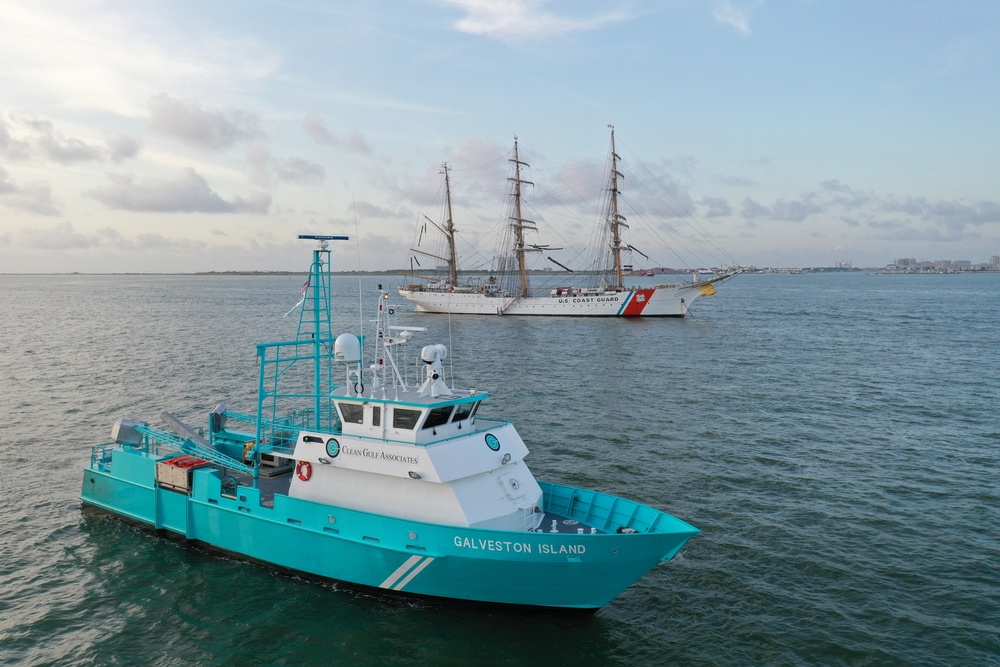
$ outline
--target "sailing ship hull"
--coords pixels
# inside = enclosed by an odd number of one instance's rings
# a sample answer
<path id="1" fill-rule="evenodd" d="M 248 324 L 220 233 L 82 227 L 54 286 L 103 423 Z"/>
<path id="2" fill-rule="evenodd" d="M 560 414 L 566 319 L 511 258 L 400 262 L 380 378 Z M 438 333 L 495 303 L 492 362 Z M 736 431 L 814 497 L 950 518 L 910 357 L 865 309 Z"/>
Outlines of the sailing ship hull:
<path id="1" fill-rule="evenodd" d="M 278 494 L 266 501 L 259 488 L 240 487 L 226 492 L 220 470 L 208 464 L 190 471 L 190 487 L 185 493 L 157 481 L 157 465 L 172 457 L 147 453 L 131 446 L 99 445 L 84 473 L 81 498 L 84 504 L 199 543 L 293 571 L 385 591 L 489 603 L 588 610 L 600 608 L 659 563 L 670 559 L 697 530 L 679 519 L 650 507 L 610 495 L 543 482 L 544 512 L 557 512 L 570 524 L 609 526 L 629 524 L 638 532 L 595 534 L 504 531 L 435 524 L 375 514 Z"/>
<path id="2" fill-rule="evenodd" d="M 514 297 L 496 296 L 475 292 L 454 292 L 427 290 L 399 289 L 400 296 L 413 303 L 417 312 L 467 314 L 596 317 L 684 317 L 693 301 L 699 297 L 714 294 L 713 281 L 678 285 L 668 285 L 619 291 L 555 290 L 544 296 Z"/>

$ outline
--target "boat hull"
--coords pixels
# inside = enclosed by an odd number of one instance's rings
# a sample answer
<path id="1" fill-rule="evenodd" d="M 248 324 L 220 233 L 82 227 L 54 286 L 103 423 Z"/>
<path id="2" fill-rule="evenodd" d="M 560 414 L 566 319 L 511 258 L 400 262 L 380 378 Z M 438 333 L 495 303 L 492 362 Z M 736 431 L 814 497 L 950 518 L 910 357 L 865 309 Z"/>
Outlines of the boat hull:
<path id="1" fill-rule="evenodd" d="M 586 610 L 597 610 L 662 561 L 670 559 L 697 530 L 679 519 L 650 507 L 605 494 L 544 483 L 545 511 L 557 511 L 572 521 L 604 526 L 633 524 L 638 532 L 593 534 L 499 531 L 433 524 L 385 516 L 275 494 L 263 504 L 260 489 L 240 486 L 235 491 L 225 492 L 220 471 L 210 466 L 192 471 L 189 494 L 161 486 L 156 481 L 155 464 L 165 458 L 124 447 L 113 449 L 109 460 L 93 462 L 84 471 L 81 499 L 86 504 L 191 540 L 286 569 L 390 592 L 491 603 Z"/>
<path id="2" fill-rule="evenodd" d="M 475 292 L 456 292 L 404 289 L 399 290 L 400 296 L 413 303 L 417 312 L 468 314 L 539 316 L 606 317 L 684 317 L 694 299 L 716 293 L 711 280 L 701 283 L 660 286 L 619 291 L 594 292 L 554 290 L 551 295 L 510 298 Z"/>

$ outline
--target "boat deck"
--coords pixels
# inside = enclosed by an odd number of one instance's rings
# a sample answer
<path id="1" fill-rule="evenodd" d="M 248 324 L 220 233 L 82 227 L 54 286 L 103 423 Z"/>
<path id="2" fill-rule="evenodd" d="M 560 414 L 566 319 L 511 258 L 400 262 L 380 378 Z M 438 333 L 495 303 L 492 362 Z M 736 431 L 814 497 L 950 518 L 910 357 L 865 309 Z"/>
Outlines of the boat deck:
<path id="1" fill-rule="evenodd" d="M 290 466 L 287 471 L 268 476 L 262 474 L 258 479 L 258 488 L 260 492 L 261 506 L 266 507 L 273 507 L 275 494 L 288 495 L 292 478 L 292 471 Z M 253 480 L 251 476 L 228 469 L 224 469 L 220 466 L 216 466 L 224 475 L 235 479 L 238 487 L 253 487 Z M 235 495 L 235 491 L 229 495 Z"/>
<path id="2" fill-rule="evenodd" d="M 538 528 L 532 532 L 545 533 L 578 534 L 603 534 L 606 532 L 574 519 L 570 519 L 551 512 L 544 512 Z M 275 494 L 288 495 L 292 478 L 292 471 L 290 470 L 269 476 L 261 475 L 258 479 L 258 486 L 261 496 L 261 507 L 273 507 Z M 240 487 L 252 487 L 253 483 L 251 476 L 216 466 L 226 476 L 233 478 Z M 237 495 L 235 491 L 231 495 Z"/>
<path id="3" fill-rule="evenodd" d="M 604 534 L 604 532 L 574 519 L 568 519 L 562 516 L 548 512 L 544 512 L 540 526 L 533 532 L 546 533 L 583 534 Z"/>

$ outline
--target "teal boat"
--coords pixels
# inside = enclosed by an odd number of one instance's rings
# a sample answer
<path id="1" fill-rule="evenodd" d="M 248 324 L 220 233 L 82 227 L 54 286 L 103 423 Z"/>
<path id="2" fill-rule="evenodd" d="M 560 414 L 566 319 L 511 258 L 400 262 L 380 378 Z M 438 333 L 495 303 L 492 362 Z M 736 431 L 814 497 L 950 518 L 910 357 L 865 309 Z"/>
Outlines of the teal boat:
<path id="1" fill-rule="evenodd" d="M 497 604 L 594 611 L 603 606 L 660 563 L 672 559 L 698 529 L 650 506 L 596 491 L 537 481 L 524 463 L 528 450 L 512 422 L 479 415 L 487 392 L 449 388 L 444 375 L 445 345 L 425 345 L 419 352 L 423 374 L 410 382 L 396 362 L 420 328 L 393 326 L 388 292 L 379 289 L 372 364 L 363 364 L 363 337 L 352 333 L 332 334 L 329 241 L 347 237 L 299 236 L 316 242 L 308 281 L 304 284 L 296 340 L 258 344 L 259 382 L 256 413 L 240 413 L 220 404 L 209 414 L 205 428 L 193 429 L 167 412 L 161 416 L 169 428 L 158 428 L 145 421 L 121 419 L 112 427 L 112 442 L 94 446 L 82 478 L 82 503 L 201 544 L 289 570 L 387 592 Z"/>

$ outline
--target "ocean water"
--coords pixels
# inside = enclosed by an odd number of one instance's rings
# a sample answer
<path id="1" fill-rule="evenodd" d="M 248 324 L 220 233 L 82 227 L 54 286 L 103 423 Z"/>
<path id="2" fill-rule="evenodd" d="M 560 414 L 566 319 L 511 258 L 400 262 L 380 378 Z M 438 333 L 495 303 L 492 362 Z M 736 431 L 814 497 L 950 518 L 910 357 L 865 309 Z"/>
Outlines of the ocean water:
<path id="1" fill-rule="evenodd" d="M 7 423 L 0 446 L 0 663 L 22 665 L 320 665 L 1000 665 L 1000 275 L 887 276 L 855 274 L 740 276 L 696 304 L 685 320 L 591 320 L 406 315 L 397 323 L 430 327 L 417 343 L 443 342 L 452 349 L 445 369 L 459 385 L 492 392 L 483 414 L 513 418 L 532 452 L 527 461 L 537 477 L 621 494 L 668 511 L 702 529 L 673 562 L 660 566 L 598 613 L 585 617 L 468 607 L 358 592 L 337 584 L 310 581 L 155 535 L 116 518 L 80 509 L 79 490 L 91 445 L 109 440 L 113 421 L 123 416 L 157 422 L 164 409 L 200 426 L 218 401 L 249 412 L 256 387 L 255 342 L 291 338 L 297 318 L 281 316 L 298 300 L 301 276 L 0 276 L 0 412 Z M 345 306 L 337 324 L 356 332 L 371 316 L 376 278 L 336 277 L 333 283 Z"/>

